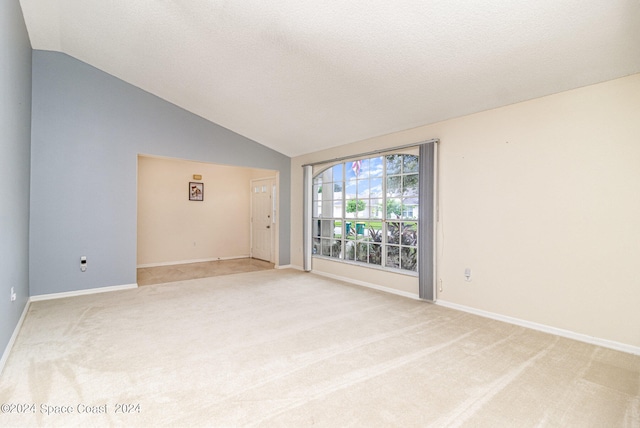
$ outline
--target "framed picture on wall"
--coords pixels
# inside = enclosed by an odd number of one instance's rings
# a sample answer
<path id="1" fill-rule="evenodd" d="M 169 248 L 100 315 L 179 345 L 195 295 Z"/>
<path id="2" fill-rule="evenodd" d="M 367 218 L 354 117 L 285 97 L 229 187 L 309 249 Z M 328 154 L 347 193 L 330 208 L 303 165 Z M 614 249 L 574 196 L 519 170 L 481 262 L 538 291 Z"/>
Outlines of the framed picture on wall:
<path id="1" fill-rule="evenodd" d="M 189 200 L 192 201 L 203 201 L 204 188 L 204 184 L 199 182 L 189 182 Z"/>

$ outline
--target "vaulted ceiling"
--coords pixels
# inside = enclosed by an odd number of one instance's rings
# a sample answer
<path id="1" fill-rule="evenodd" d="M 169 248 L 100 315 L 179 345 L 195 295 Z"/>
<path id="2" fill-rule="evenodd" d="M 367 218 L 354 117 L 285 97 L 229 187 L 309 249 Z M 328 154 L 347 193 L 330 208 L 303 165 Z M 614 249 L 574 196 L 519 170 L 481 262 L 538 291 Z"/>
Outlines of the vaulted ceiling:
<path id="1" fill-rule="evenodd" d="M 244 1 L 212 0 L 20 0 L 33 48 L 65 53 L 207 119 L 287 155 L 294 156 L 567 90 L 640 72 L 640 0 L 399 0 L 391 1 L 365 0 L 309 2 L 304 0 Z"/>

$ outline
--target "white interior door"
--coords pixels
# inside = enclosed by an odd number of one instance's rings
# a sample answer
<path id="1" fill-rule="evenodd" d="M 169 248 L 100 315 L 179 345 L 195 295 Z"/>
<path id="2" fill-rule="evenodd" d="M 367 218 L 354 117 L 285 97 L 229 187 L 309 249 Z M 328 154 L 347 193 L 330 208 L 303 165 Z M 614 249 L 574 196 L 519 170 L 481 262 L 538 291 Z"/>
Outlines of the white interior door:
<path id="1" fill-rule="evenodd" d="M 273 246 L 274 232 L 275 227 L 274 196 L 273 192 L 275 181 L 274 179 L 262 179 L 251 181 L 252 209 L 252 219 L 251 223 L 252 233 L 252 246 L 251 253 L 252 257 L 270 262 L 274 262 Z"/>

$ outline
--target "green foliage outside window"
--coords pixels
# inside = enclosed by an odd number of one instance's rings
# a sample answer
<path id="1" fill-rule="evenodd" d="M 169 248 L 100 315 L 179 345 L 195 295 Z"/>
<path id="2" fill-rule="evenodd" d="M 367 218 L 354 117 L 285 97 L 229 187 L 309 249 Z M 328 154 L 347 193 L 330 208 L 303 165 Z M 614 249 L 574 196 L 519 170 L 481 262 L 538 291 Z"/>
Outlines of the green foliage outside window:
<path id="1" fill-rule="evenodd" d="M 353 213 L 357 211 L 362 211 L 366 208 L 366 204 L 364 200 L 360 200 L 350 199 L 352 200 L 348 200 L 345 209 L 347 213 Z"/>
<path id="2" fill-rule="evenodd" d="M 386 207 L 387 211 L 387 218 L 391 217 L 391 213 L 392 214 L 399 218 L 401 216 L 402 212 L 402 206 L 400 202 L 396 199 L 387 199 Z"/>

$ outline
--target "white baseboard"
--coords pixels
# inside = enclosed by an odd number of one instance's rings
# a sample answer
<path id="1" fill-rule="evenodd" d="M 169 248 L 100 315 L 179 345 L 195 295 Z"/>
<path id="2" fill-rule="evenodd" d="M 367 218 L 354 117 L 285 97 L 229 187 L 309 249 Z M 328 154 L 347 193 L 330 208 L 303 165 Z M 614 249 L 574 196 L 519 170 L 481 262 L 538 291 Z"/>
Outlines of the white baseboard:
<path id="1" fill-rule="evenodd" d="M 371 283 L 340 276 L 323 272 L 313 271 L 311 273 L 322 276 L 350 283 L 356 285 L 362 286 L 397 295 L 410 298 L 416 300 L 421 300 L 417 294 L 412 293 L 387 287 L 386 287 Z"/>
<path id="2" fill-rule="evenodd" d="M 438 299 L 435 303 L 441 306 L 504 322 L 563 337 L 603 347 L 636 355 L 640 355 L 640 347 L 578 333 L 571 331 L 529 321 L 499 314 L 470 307 L 449 302 Z"/>
<path id="3" fill-rule="evenodd" d="M 286 265 L 280 265 L 275 267 L 275 269 L 293 269 L 303 271 L 303 268 L 299 266 L 290 264 Z"/>
<path id="4" fill-rule="evenodd" d="M 30 305 L 30 300 L 27 301 L 21 315 L 10 339 L 4 351 L 0 360 L 0 376 L 4 368 L 5 364 L 8 359 L 10 353 L 19 333 L 24 321 Z"/>
<path id="5" fill-rule="evenodd" d="M 68 292 L 64 292 L 31 296 L 30 299 L 31 302 L 49 300 L 69 297 L 92 294 L 131 289 L 134 289 L 138 287 L 137 283 L 129 284 L 113 286 L 102 287 Z"/>
<path id="6" fill-rule="evenodd" d="M 164 266 L 168 266 L 186 264 L 208 262 L 215 261 L 230 260 L 237 259 L 250 258 L 250 255 L 241 255 L 239 256 L 223 257 L 219 257 L 202 259 L 184 260 L 180 261 L 164 262 L 156 263 L 140 264 L 135 267 L 139 268 L 157 267 Z"/>

